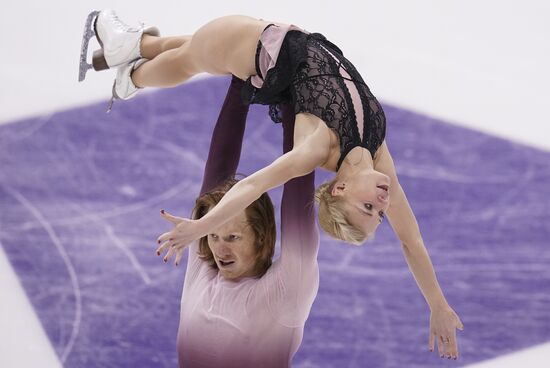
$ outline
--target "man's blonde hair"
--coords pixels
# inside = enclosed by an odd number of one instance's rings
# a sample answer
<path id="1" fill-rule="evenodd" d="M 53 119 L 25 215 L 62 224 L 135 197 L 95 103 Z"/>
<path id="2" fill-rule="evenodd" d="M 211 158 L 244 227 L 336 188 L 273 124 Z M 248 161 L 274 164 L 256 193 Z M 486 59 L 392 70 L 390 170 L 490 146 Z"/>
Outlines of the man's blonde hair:
<path id="1" fill-rule="evenodd" d="M 321 227 L 327 234 L 336 239 L 341 240 L 356 245 L 360 245 L 366 240 L 367 236 L 363 231 L 350 223 L 346 217 L 345 211 L 343 207 L 343 198 L 340 196 L 334 196 L 331 194 L 336 181 L 336 177 L 330 181 L 321 184 L 316 190 L 315 199 L 319 206 L 318 213 L 319 223 Z"/>

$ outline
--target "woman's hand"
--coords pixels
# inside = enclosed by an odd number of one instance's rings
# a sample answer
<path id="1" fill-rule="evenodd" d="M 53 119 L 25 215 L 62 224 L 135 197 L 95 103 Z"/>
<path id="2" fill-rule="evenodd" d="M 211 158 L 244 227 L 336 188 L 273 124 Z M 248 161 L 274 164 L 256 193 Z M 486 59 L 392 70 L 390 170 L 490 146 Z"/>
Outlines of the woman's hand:
<path id="1" fill-rule="evenodd" d="M 156 252 L 159 257 L 162 253 L 167 250 L 167 252 L 163 259 L 166 263 L 175 253 L 175 262 L 176 266 L 180 263 L 185 247 L 189 245 L 192 241 L 198 239 L 201 235 L 199 231 L 197 222 L 198 221 L 174 216 L 161 209 L 161 216 L 166 220 L 172 223 L 174 227 L 172 230 L 163 234 L 158 237 L 157 242 L 160 246 Z"/>
<path id="2" fill-rule="evenodd" d="M 456 335 L 456 329 L 463 330 L 464 327 L 458 316 L 450 306 L 446 305 L 445 306 L 437 307 L 431 310 L 429 334 L 429 347 L 430 351 L 434 350 L 435 341 L 437 338 L 439 355 L 443 358 L 454 359 L 458 359 L 458 351 Z"/>

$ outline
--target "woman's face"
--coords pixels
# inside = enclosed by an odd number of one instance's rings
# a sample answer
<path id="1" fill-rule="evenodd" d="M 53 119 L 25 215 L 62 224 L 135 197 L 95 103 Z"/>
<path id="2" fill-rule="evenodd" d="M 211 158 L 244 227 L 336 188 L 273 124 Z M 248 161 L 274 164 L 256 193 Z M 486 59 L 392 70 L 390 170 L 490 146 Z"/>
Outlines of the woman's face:
<path id="1" fill-rule="evenodd" d="M 221 275 L 225 278 L 238 282 L 241 278 L 255 276 L 253 273 L 257 260 L 257 254 L 255 244 L 255 236 L 250 226 L 248 225 L 245 211 L 242 211 L 239 215 L 208 234 L 208 244 Z"/>
<path id="2" fill-rule="evenodd" d="M 380 172 L 374 170 L 370 170 L 344 181 L 337 181 L 332 192 L 333 195 L 341 195 L 345 201 L 344 207 L 347 213 L 347 219 L 353 225 L 363 230 L 367 234 L 371 235 L 382 221 L 388 208 L 390 203 L 389 188 L 391 184 L 390 178 L 386 175 Z"/>

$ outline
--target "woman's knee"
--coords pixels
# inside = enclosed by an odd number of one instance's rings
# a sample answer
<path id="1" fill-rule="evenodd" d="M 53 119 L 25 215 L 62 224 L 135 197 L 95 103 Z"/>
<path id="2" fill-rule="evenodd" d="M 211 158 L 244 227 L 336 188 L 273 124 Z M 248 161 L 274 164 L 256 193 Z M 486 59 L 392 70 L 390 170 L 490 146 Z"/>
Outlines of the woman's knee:
<path id="1" fill-rule="evenodd" d="M 191 45 L 192 41 L 188 41 L 178 48 L 174 55 L 174 62 L 178 68 L 184 73 L 193 75 L 199 73 L 203 71 L 200 65 L 197 61 L 197 57 L 196 52 Z"/>

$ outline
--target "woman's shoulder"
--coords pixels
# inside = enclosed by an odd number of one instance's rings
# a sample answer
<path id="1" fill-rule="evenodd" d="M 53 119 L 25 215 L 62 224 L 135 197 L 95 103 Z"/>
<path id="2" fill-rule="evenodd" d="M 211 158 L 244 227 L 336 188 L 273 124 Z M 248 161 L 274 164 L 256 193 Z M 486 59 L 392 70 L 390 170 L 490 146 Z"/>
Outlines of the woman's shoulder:
<path id="1" fill-rule="evenodd" d="M 385 140 L 378 149 L 375 154 L 373 161 L 374 169 L 387 175 L 390 177 L 393 183 L 397 183 L 397 176 L 395 167 L 393 159 L 387 146 Z"/>

